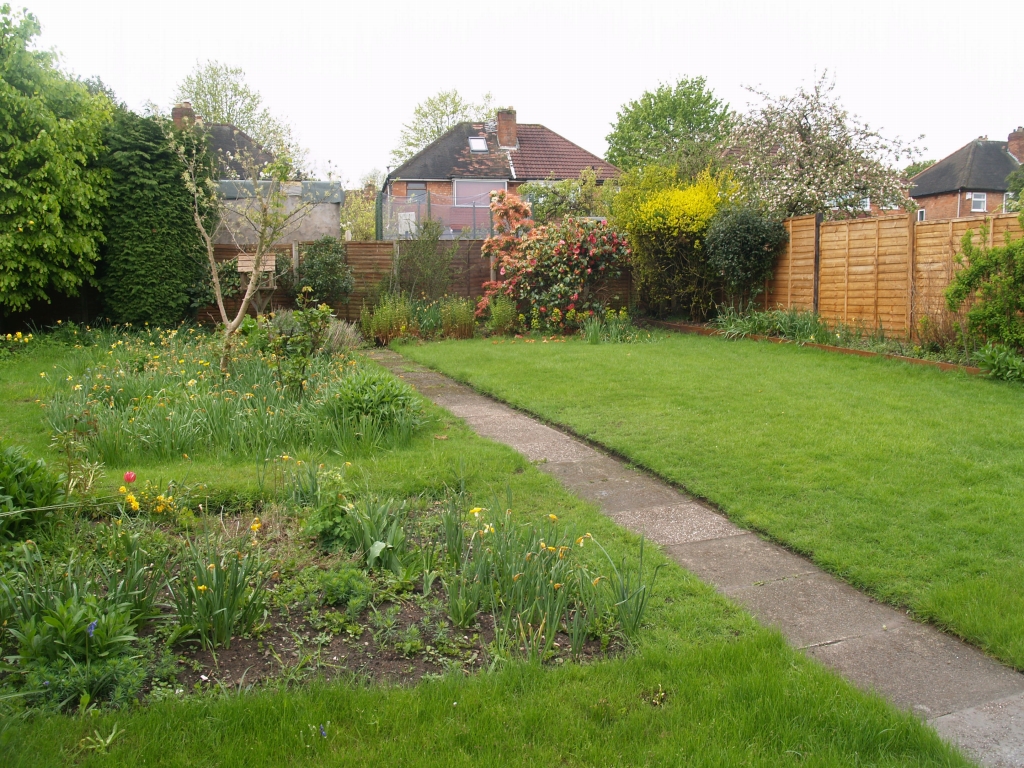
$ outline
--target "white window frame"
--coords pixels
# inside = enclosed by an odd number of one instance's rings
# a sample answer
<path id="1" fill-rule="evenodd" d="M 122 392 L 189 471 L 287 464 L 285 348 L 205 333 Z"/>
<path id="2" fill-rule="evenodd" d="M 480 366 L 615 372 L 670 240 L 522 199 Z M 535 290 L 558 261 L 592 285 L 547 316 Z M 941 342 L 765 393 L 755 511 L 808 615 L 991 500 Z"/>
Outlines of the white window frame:
<path id="1" fill-rule="evenodd" d="M 917 222 L 924 222 L 926 219 L 926 210 L 923 208 L 919 208 L 917 211 Z"/>
<path id="2" fill-rule="evenodd" d="M 983 212 L 987 212 L 987 193 L 975 192 L 971 194 L 971 213 Z M 981 207 L 978 207 L 979 200 Z"/>
<path id="3" fill-rule="evenodd" d="M 457 202 L 459 198 L 457 187 L 460 182 L 483 182 L 504 185 L 504 192 L 508 190 L 508 180 L 496 179 L 453 179 L 452 196 L 454 207 L 465 207 L 469 208 L 474 207 L 472 203 L 467 204 L 465 203 L 461 204 Z M 490 200 L 486 204 L 476 203 L 477 207 L 485 206 L 489 206 Z M 501 191 L 497 189 L 492 191 Z"/>
<path id="4" fill-rule="evenodd" d="M 1014 199 L 1013 193 L 1008 191 L 1003 194 L 1003 199 L 1002 210 L 1003 214 L 1008 212 L 1008 208 L 1010 201 Z"/>
<path id="5" fill-rule="evenodd" d="M 486 136 L 470 136 L 468 140 L 470 151 L 473 153 L 485 153 L 489 151 L 489 149 Z M 483 148 L 474 148 L 474 141 L 483 141 Z"/>

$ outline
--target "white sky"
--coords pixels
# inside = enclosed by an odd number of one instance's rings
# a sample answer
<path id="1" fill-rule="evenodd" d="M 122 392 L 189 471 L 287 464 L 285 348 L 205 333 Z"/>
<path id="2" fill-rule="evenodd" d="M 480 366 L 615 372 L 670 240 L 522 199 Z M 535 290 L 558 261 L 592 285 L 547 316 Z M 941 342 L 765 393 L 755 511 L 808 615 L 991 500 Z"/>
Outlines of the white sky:
<path id="1" fill-rule="evenodd" d="M 1024 121 L 1024 90 L 1016 22 L 1009 7 L 945 2 L 719 2 L 520 0 L 344 0 L 335 3 L 275 2 L 72 0 L 13 0 L 36 14 L 44 27 L 39 46 L 59 50 L 66 68 L 84 77 L 98 75 L 131 107 L 139 110 L 148 99 L 169 108 L 176 84 L 200 61 L 213 59 L 242 68 L 273 112 L 290 123 L 320 168 L 328 162 L 353 181 L 372 168 L 384 169 L 401 127 L 419 101 L 439 90 L 455 87 L 471 101 L 490 90 L 497 104 L 515 106 L 520 122 L 542 123 L 598 155 L 605 153 L 605 138 L 620 106 L 661 82 L 701 74 L 720 97 L 741 110 L 751 98 L 742 86 L 755 85 L 777 94 L 790 92 L 826 67 L 834 76 L 842 103 L 873 126 L 908 140 L 924 133 L 925 156 L 938 159 L 980 135 L 1001 139 Z"/>

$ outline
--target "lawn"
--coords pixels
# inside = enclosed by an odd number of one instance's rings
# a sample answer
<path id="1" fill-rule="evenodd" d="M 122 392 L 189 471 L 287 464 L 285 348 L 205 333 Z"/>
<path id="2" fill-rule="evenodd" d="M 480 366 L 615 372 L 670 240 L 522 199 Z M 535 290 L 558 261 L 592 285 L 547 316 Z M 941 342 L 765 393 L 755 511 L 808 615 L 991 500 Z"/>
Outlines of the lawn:
<path id="1" fill-rule="evenodd" d="M 813 558 L 819 565 L 887 602 L 907 607 L 917 616 L 947 628 L 1017 668 L 1024 669 L 1024 471 L 1024 388 L 986 379 L 880 359 L 865 359 L 787 345 L 673 334 L 654 344 L 521 343 L 487 340 L 396 346 L 403 354 L 597 442 L 719 506 L 732 519 Z"/>
<path id="2" fill-rule="evenodd" d="M 99 710 L 82 717 L 36 713 L 6 718 L 0 730 L 0 763 L 6 766 L 85 765 L 249 766 L 398 764 L 403 765 L 808 765 L 951 766 L 968 764 L 912 715 L 897 711 L 878 697 L 859 692 L 837 676 L 789 648 L 777 632 L 760 627 L 748 615 L 689 574 L 648 549 L 649 565 L 664 563 L 641 633 L 629 648 L 586 664 L 499 661 L 472 675 L 456 665 L 451 672 L 405 686 L 372 685 L 365 676 L 333 680 L 292 677 L 246 690 L 213 687 L 120 710 Z M 435 498 L 464 481 L 469 500 L 484 505 L 509 490 L 518 519 L 537 522 L 557 513 L 559 526 L 593 534 L 616 559 L 637 554 L 638 538 L 612 524 L 595 507 L 572 496 L 510 449 L 478 437 L 446 412 L 425 404 L 427 422 L 406 445 L 389 449 L 327 458 L 334 467 L 349 459 L 348 476 L 368 491 L 400 498 Z M 0 364 L 0 430 L 5 444 L 16 443 L 54 462 L 39 398 L 47 393 L 38 373 L 61 367 L 65 352 L 52 346 Z M 252 460 L 212 457 L 132 464 L 140 483 L 147 477 L 180 478 L 185 474 L 217 491 L 233 490 L 242 499 L 263 493 Z M 87 736 L 107 737 L 116 725 L 120 734 L 107 749 L 88 749 Z M 117 485 L 123 467 L 107 467 L 106 485 Z M 209 520 L 219 526 L 232 525 L 232 510 Z M 239 510 L 246 525 L 252 512 Z M 296 537 L 294 553 L 306 543 Z M 278 519 L 268 514 L 268 529 Z"/>

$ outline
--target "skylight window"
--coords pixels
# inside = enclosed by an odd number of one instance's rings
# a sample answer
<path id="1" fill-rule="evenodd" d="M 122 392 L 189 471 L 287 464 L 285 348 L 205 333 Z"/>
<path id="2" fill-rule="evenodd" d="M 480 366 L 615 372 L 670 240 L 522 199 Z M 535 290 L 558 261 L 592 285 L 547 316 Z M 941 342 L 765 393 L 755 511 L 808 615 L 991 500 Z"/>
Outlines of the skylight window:
<path id="1" fill-rule="evenodd" d="M 472 152 L 488 152 L 487 140 L 486 137 L 481 137 L 469 137 L 469 147 Z"/>

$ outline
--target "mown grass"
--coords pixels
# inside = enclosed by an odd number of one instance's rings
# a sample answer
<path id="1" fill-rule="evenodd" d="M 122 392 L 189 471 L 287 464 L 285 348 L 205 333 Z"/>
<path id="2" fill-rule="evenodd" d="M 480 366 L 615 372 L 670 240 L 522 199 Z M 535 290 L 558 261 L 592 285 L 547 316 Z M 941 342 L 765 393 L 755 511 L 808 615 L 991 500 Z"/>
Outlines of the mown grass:
<path id="1" fill-rule="evenodd" d="M 719 505 L 731 518 L 809 555 L 823 567 L 890 603 L 909 606 L 916 615 L 942 625 L 1020 669 L 1024 669 L 1024 471 L 1024 388 L 979 378 L 880 359 L 865 359 L 786 345 L 676 335 L 654 345 L 518 344 L 479 341 L 398 347 L 402 353 L 592 439 Z"/>
<path id="2" fill-rule="evenodd" d="M 60 765 L 131 766 L 430 765 L 573 765 L 956 766 L 969 764 L 915 718 L 861 691 L 789 648 L 776 631 L 764 629 L 738 608 L 674 564 L 665 563 L 637 647 L 626 656 L 583 666 L 539 667 L 519 662 L 472 678 L 458 674 L 408 688 L 369 687 L 357 681 L 258 691 L 233 696 L 208 694 L 87 717 L 41 716 L 7 721 L 0 739 L 0 764 L 13 767 Z M 560 524 L 596 536 L 615 558 L 636 553 L 639 539 L 611 523 L 592 505 L 575 498 L 509 448 L 479 438 L 445 412 L 428 405 L 429 424 L 407 446 L 374 455 L 335 456 L 328 461 L 352 460 L 351 475 L 373 492 L 389 495 L 435 494 L 464 480 L 471 498 L 483 504 L 510 487 L 517 516 L 534 520 L 556 511 Z M 250 462 L 226 463 L 210 460 L 134 467 L 141 479 L 160 471 L 249 493 L 257 484 Z M 47 451 L 41 411 L 0 411 L 4 440 L 18 440 L 43 456 Z M 6 403 L 30 400 L 43 356 L 0 367 L 0 391 Z M 106 754 L 78 750 L 79 741 L 95 732 L 107 736 L 116 724 L 121 733 Z M 650 553 L 651 565 L 667 562 L 658 552 Z"/>

